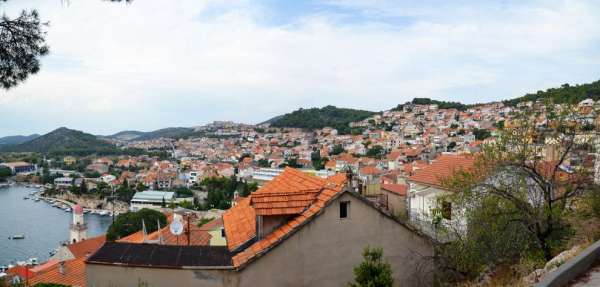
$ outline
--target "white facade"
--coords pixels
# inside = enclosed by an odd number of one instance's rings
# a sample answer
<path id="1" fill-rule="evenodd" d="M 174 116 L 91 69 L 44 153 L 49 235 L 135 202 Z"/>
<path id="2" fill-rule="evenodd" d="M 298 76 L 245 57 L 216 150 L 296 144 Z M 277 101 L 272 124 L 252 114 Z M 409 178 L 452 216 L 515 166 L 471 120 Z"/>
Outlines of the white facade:
<path id="1" fill-rule="evenodd" d="M 74 243 L 82 241 L 87 239 L 87 227 L 84 221 L 83 209 L 77 204 L 73 209 L 73 219 L 72 223 L 70 227 L 70 240 L 69 238 L 70 243 Z"/>

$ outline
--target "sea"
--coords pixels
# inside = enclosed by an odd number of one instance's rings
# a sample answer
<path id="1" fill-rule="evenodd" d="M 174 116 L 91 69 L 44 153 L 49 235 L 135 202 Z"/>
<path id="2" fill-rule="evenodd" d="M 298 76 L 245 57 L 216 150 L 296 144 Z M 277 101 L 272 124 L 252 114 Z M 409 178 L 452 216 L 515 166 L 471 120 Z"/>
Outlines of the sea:
<path id="1" fill-rule="evenodd" d="M 50 252 L 60 246 L 61 242 L 69 241 L 69 225 L 72 221 L 72 213 L 53 206 L 43 200 L 37 201 L 23 198 L 38 189 L 24 186 L 14 185 L 7 187 L 0 187 L 0 266 L 5 266 L 9 264 L 14 264 L 19 261 L 25 261 L 31 258 L 37 258 L 40 263 L 46 261 L 50 256 Z M 96 214 L 85 214 L 84 219 L 88 227 L 87 236 L 92 237 L 105 233 L 112 221 L 111 216 L 103 216 Z M 25 239 L 15 240 L 8 239 L 11 235 L 25 235 Z"/>

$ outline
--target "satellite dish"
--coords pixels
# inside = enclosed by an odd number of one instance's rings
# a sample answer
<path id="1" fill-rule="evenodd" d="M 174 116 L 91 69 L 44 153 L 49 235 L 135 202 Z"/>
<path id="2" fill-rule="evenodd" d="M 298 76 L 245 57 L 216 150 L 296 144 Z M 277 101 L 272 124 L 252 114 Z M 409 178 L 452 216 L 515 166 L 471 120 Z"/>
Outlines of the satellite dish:
<path id="1" fill-rule="evenodd" d="M 174 220 L 170 225 L 170 232 L 173 234 L 178 236 L 179 235 L 183 233 L 183 225 L 180 221 L 176 220 Z"/>

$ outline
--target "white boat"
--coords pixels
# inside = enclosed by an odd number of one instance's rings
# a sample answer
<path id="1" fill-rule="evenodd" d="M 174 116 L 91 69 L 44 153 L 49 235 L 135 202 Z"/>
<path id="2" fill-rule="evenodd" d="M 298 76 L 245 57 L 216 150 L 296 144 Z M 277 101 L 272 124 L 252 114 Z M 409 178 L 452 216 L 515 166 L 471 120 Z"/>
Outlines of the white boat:
<path id="1" fill-rule="evenodd" d="M 38 258 L 34 257 L 30 258 L 29 258 L 27 262 L 28 262 L 28 265 L 38 265 L 39 263 Z"/>
<path id="2" fill-rule="evenodd" d="M 100 210 L 102 211 L 98 211 L 98 214 L 104 216 L 108 215 L 109 213 L 109 212 L 105 210 Z"/>
<path id="3" fill-rule="evenodd" d="M 9 236 L 8 239 L 14 240 L 18 240 L 25 239 L 25 235 L 23 234 L 16 234 L 18 235 Z"/>
<path id="4" fill-rule="evenodd" d="M 71 208 L 67 208 L 69 207 L 63 209 L 65 210 L 63 211 L 67 212 L 71 212 Z"/>

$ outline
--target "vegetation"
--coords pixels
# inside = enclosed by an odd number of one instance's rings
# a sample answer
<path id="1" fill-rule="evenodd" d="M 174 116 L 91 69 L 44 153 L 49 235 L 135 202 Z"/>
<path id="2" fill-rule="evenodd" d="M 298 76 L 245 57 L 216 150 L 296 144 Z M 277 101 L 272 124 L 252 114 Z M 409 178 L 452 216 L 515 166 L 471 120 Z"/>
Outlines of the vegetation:
<path id="1" fill-rule="evenodd" d="M 7 178 L 11 176 L 11 174 L 12 174 L 10 169 L 6 167 L 2 166 L 0 166 L 0 182 L 2 182 L 6 181 Z"/>
<path id="2" fill-rule="evenodd" d="M 11 136 L 1 137 L 0 140 L 0 146 L 9 145 L 15 145 L 23 143 L 34 139 L 40 136 L 37 134 L 31 134 L 33 135 L 25 136 Z"/>
<path id="3" fill-rule="evenodd" d="M 487 138 L 491 137 L 491 133 L 489 130 L 485 129 L 481 129 L 475 128 L 473 131 L 474 137 L 475 135 L 476 140 L 483 140 Z"/>
<path id="4" fill-rule="evenodd" d="M 252 192 L 258 189 L 257 183 L 249 183 L 239 180 L 239 182 L 235 176 L 229 178 L 225 177 L 218 177 L 206 178 L 200 183 L 200 187 L 208 192 L 207 198 L 205 204 L 199 205 L 199 209 L 206 210 L 214 208 L 221 209 L 227 209 L 231 207 L 231 202 L 233 199 L 235 191 L 242 197 L 246 197 Z"/>
<path id="5" fill-rule="evenodd" d="M 345 150 L 341 144 L 337 144 L 332 148 L 331 155 L 338 155 L 344 152 Z"/>
<path id="6" fill-rule="evenodd" d="M 107 232 L 107 240 L 113 241 L 136 232 L 142 229 L 142 219 L 148 233 L 156 231 L 158 228 L 158 221 L 162 227 L 166 226 L 167 222 L 166 216 L 161 212 L 150 209 L 141 209 L 140 211 L 134 212 L 128 212 L 117 216 L 114 223 L 109 228 Z"/>
<path id="7" fill-rule="evenodd" d="M 394 279 L 393 281 L 391 265 L 384 260 L 383 255 L 383 250 L 380 248 L 373 248 L 367 247 L 363 252 L 363 262 L 354 268 L 354 273 L 355 277 L 354 282 L 349 283 L 348 286 L 353 287 L 389 287 L 393 286 Z"/>
<path id="8" fill-rule="evenodd" d="M 568 220 L 573 216 L 571 203 L 580 199 L 593 188 L 589 170 L 582 168 L 565 171 L 562 167 L 567 158 L 576 157 L 581 152 L 589 152 L 590 144 L 584 140 L 594 132 L 583 130 L 580 123 L 582 119 L 573 106 L 557 111 L 552 104 L 546 107 L 550 122 L 541 129 L 535 127 L 533 119 L 541 115 L 535 110 L 524 110 L 516 116 L 515 126 L 501 130 L 498 141 L 484 146 L 482 152 L 477 159 L 475 169 L 458 171 L 443 183 L 450 189 L 456 191 L 451 198 L 452 206 L 466 216 L 466 233 L 457 221 L 444 228 L 452 237 L 458 239 L 439 248 L 439 265 L 448 277 L 457 280 L 475 277 L 487 268 L 506 264 L 510 265 L 525 261 L 539 267 L 563 250 L 575 231 Z M 544 159 L 539 156 L 539 149 L 549 137 L 559 141 L 556 158 Z"/>
<path id="9" fill-rule="evenodd" d="M 79 131 L 63 128 L 59 128 L 47 134 L 34 139 L 28 142 L 13 146 L 5 146 L 0 150 L 11 152 L 28 152 L 45 153 L 53 155 L 88 155 L 93 153 L 100 154 L 114 154 L 119 151 L 114 145 L 99 139 L 96 136 Z"/>
<path id="10" fill-rule="evenodd" d="M 326 158 L 322 158 L 319 150 L 314 150 L 311 154 L 311 161 L 314 169 L 316 170 L 320 170 L 324 169 L 325 165 L 325 163 L 329 160 Z"/>
<path id="11" fill-rule="evenodd" d="M 338 130 L 339 133 L 344 134 L 348 134 L 352 131 L 348 123 L 362 120 L 376 113 L 373 112 L 361 110 L 338 108 L 334 106 L 327 106 L 322 108 L 299 109 L 291 113 L 286 114 L 274 120 L 271 125 L 275 127 L 291 127 L 309 129 L 317 129 L 325 127 L 332 127 Z"/>
<path id="12" fill-rule="evenodd" d="M 271 164 L 269 160 L 267 159 L 262 159 L 258 160 L 258 166 L 260 167 L 264 167 L 266 168 L 271 167 Z"/>
<path id="13" fill-rule="evenodd" d="M 547 89 L 546 91 L 539 91 L 534 94 L 527 94 L 524 96 L 517 98 L 503 101 L 503 103 L 510 106 L 514 106 L 521 102 L 543 100 L 548 100 L 556 104 L 568 103 L 569 104 L 575 104 L 585 99 L 590 98 L 596 101 L 600 99 L 600 80 L 594 82 L 585 84 L 572 86 L 568 84 L 564 84 L 560 87 Z"/>
<path id="14" fill-rule="evenodd" d="M 38 72 L 40 67 L 40 57 L 45 55 L 50 51 L 44 39 L 45 33 L 42 28 L 45 24 L 40 21 L 37 10 L 27 11 L 23 10 L 17 18 L 10 18 L 5 15 L 0 18 L 0 57 L 2 60 L 2 65 L 0 65 L 0 85 L 5 89 L 9 89 L 26 80 L 30 75 Z"/>
<path id="15" fill-rule="evenodd" d="M 403 110 L 404 106 L 412 104 L 413 105 L 430 105 L 437 104 L 440 109 L 455 109 L 463 111 L 472 106 L 468 105 L 457 102 L 451 102 L 434 100 L 427 98 L 415 98 L 410 102 L 408 102 L 404 104 L 400 104 L 391 110 L 394 111 L 399 111 Z"/>
<path id="16" fill-rule="evenodd" d="M 382 159 L 385 155 L 385 151 L 383 147 L 379 145 L 374 145 L 374 146 L 368 149 L 366 155 L 368 157 L 370 157 L 378 159 Z"/>

